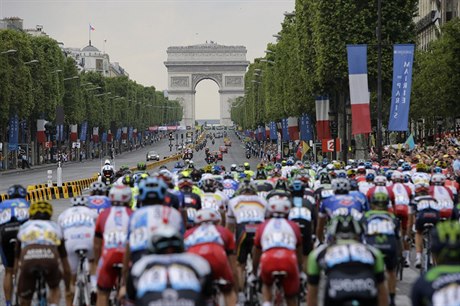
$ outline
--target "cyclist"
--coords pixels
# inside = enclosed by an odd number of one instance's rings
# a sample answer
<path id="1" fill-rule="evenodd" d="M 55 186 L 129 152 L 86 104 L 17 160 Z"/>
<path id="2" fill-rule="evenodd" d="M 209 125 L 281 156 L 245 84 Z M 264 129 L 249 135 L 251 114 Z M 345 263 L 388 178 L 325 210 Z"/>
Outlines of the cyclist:
<path id="1" fill-rule="evenodd" d="M 199 195 L 193 192 L 194 185 L 192 180 L 188 177 L 183 177 L 179 180 L 178 185 L 180 193 L 181 191 L 184 202 L 182 209 L 187 218 L 187 226 L 191 228 L 194 224 L 196 212 L 201 208 L 201 199 Z"/>
<path id="2" fill-rule="evenodd" d="M 430 195 L 437 200 L 441 208 L 440 213 L 440 218 L 446 219 L 450 219 L 451 217 L 454 204 L 454 196 L 452 190 L 444 186 L 446 181 L 446 177 L 442 174 L 434 174 L 431 179 L 431 184 L 429 192 Z"/>
<path id="3" fill-rule="evenodd" d="M 390 298 L 390 306 L 395 306 L 396 276 L 396 270 L 398 254 L 401 247 L 401 243 L 399 233 L 399 223 L 393 214 L 387 211 L 389 202 L 390 200 L 387 194 L 379 192 L 373 194 L 371 201 L 371 210 L 366 212 L 362 221 L 365 229 L 364 232 L 365 240 L 367 244 L 375 247 L 383 253 L 385 265 L 388 277 L 387 281 Z"/>
<path id="4" fill-rule="evenodd" d="M 257 191 L 254 185 L 249 181 L 244 181 L 239 187 L 237 196 L 230 200 L 227 212 L 227 221 L 226 226 L 231 232 L 235 233 L 235 239 L 237 242 L 237 262 L 239 289 L 241 291 L 244 285 L 244 279 L 243 275 L 245 266 L 248 256 L 252 249 L 253 245 L 253 239 L 258 225 L 264 221 L 265 217 L 267 202 L 257 195 Z M 244 294 L 239 294 L 240 300 L 241 300 Z"/>
<path id="5" fill-rule="evenodd" d="M 113 206 L 103 211 L 97 218 L 94 237 L 94 255 L 95 259 L 92 269 L 97 271 L 97 306 L 107 306 L 110 292 L 116 283 L 117 277 L 117 271 L 113 266 L 122 263 L 126 247 L 127 235 L 129 219 L 132 213 L 130 207 L 132 194 L 131 189 L 127 186 L 121 185 L 112 187 L 109 193 L 109 198 Z"/>
<path id="6" fill-rule="evenodd" d="M 244 171 L 243 171 L 246 176 L 246 177 L 250 178 L 254 177 L 254 171 L 251 170 L 250 165 L 248 162 L 246 162 L 242 165 L 244 165 Z"/>
<path id="7" fill-rule="evenodd" d="M 316 231 L 316 235 L 320 244 L 324 241 L 324 230 L 326 226 L 327 219 L 330 219 L 338 215 L 352 215 L 356 220 L 360 220 L 362 218 L 362 214 L 366 209 L 360 201 L 354 196 L 349 194 L 350 186 L 348 179 L 334 179 L 332 182 L 332 187 L 335 195 L 329 197 L 322 201 L 319 208 L 318 217 L 318 223 Z"/>
<path id="8" fill-rule="evenodd" d="M 106 164 L 102 167 L 101 172 L 101 182 L 102 182 L 107 185 L 110 185 L 115 179 L 115 172 L 113 166 L 109 164 Z"/>
<path id="9" fill-rule="evenodd" d="M 273 197 L 268 202 L 267 210 L 269 219 L 260 224 L 257 229 L 254 240 L 254 246 L 253 271 L 257 271 L 260 263 L 260 276 L 263 284 L 262 291 L 264 304 L 272 302 L 272 287 L 274 280 L 273 272 L 278 271 L 286 272 L 286 276 L 281 280 L 284 292 L 287 305 L 297 305 L 297 296 L 299 292 L 300 284 L 300 271 L 303 270 L 302 240 L 299 226 L 294 222 L 286 219 L 289 214 L 291 207 L 291 202 L 286 198 Z"/>
<path id="10" fill-rule="evenodd" d="M 149 254 L 144 256 L 131 267 L 127 285 L 127 295 L 130 300 L 135 301 L 135 305 L 143 306 L 152 305 L 206 305 L 206 301 L 210 298 L 212 291 L 211 270 L 207 261 L 200 256 L 192 253 L 184 253 L 183 237 L 175 227 L 168 225 L 162 225 L 154 230 L 148 240 L 148 250 Z"/>
<path id="11" fill-rule="evenodd" d="M 358 183 L 360 193 L 367 194 L 368 190 L 372 187 L 374 186 L 374 184 L 373 182 L 375 178 L 375 174 L 373 173 L 368 173 L 365 178 L 365 181 L 362 181 Z"/>
<path id="12" fill-rule="evenodd" d="M 110 207 L 111 205 L 110 201 L 106 195 L 107 193 L 107 188 L 103 183 L 99 182 L 95 182 L 91 184 L 90 189 L 90 196 L 87 197 L 87 207 L 96 210 L 98 214 L 101 212 L 105 209 Z"/>
<path id="13" fill-rule="evenodd" d="M 97 216 L 97 212 L 94 210 L 86 207 L 86 198 L 78 196 L 71 199 L 72 207 L 65 210 L 59 215 L 57 222 L 60 226 L 65 243 L 65 248 L 68 255 L 67 256 L 71 271 L 71 285 L 75 284 L 78 265 L 79 265 L 79 255 L 75 252 L 78 250 L 86 250 L 89 262 L 92 263 L 94 258 L 93 245 L 94 233 Z M 90 270 L 92 291 L 96 292 L 96 269 Z"/>
<path id="14" fill-rule="evenodd" d="M 416 281 L 412 287 L 411 298 L 413 306 L 459 305 L 460 301 L 460 297 L 458 294 L 460 286 L 460 269 L 459 271 L 460 259 L 459 253 L 460 245 L 460 224 L 456 221 L 446 221 L 440 223 L 431 231 L 432 239 L 432 252 L 437 262 L 437 266 L 433 267 Z"/>
<path id="15" fill-rule="evenodd" d="M 168 188 L 165 195 L 164 200 L 163 199 L 164 204 L 174 208 L 178 210 L 183 206 L 182 198 L 180 197 L 181 195 L 178 191 L 174 190 L 175 186 L 173 181 L 173 177 L 170 171 L 166 169 L 162 169 L 158 174 L 160 178 L 165 182 Z"/>
<path id="16" fill-rule="evenodd" d="M 222 195 L 222 194 L 217 192 L 217 181 L 213 177 L 209 176 L 201 181 L 201 189 L 205 192 L 201 196 L 201 202 L 203 208 L 211 208 L 217 211 L 221 214 L 223 220 L 223 224 L 225 224 L 226 199 Z"/>
<path id="17" fill-rule="evenodd" d="M 319 175 L 319 179 L 315 181 L 314 188 L 314 193 L 317 207 L 319 207 L 321 202 L 325 199 L 335 194 L 331 186 L 332 178 L 327 172 L 321 172 Z"/>
<path id="18" fill-rule="evenodd" d="M 236 267 L 235 242 L 234 235 L 226 228 L 220 225 L 221 217 L 218 211 L 211 208 L 203 208 L 197 212 L 196 219 L 197 226 L 190 229 L 185 233 L 184 240 L 185 246 L 188 252 L 197 254 L 207 260 L 211 267 L 212 275 L 214 282 L 223 279 L 227 283 L 220 286 L 222 292 L 225 300 L 225 305 L 236 305 L 237 299 L 234 289 L 234 280 L 236 276 Z"/>
<path id="19" fill-rule="evenodd" d="M 223 193 L 228 197 L 226 198 L 231 199 L 234 195 L 236 191 L 238 188 L 238 183 L 234 178 L 233 174 L 230 172 L 226 172 L 223 177 L 223 179 L 224 179 L 222 183 L 223 187 Z"/>
<path id="20" fill-rule="evenodd" d="M 307 305 L 312 306 L 318 306 L 319 284 L 322 270 L 325 272 L 326 280 L 324 295 L 324 305 L 335 305 L 388 306 L 388 295 L 384 280 L 384 262 L 382 253 L 374 247 L 361 243 L 362 227 L 358 220 L 350 216 L 337 216 L 333 218 L 328 229 L 329 235 L 333 238 L 330 245 L 322 245 L 310 253 L 308 260 L 308 275 L 307 279 L 308 285 L 308 298 Z"/>
<path id="21" fill-rule="evenodd" d="M 61 229 L 57 223 L 51 220 L 53 212 L 53 207 L 49 202 L 40 200 L 30 205 L 29 212 L 30 220 L 21 225 L 18 234 L 18 242 L 16 256 L 16 264 L 15 269 L 19 266 L 19 275 L 17 293 L 19 297 L 21 306 L 30 306 L 38 278 L 37 270 L 43 273 L 44 279 L 49 288 L 48 295 L 49 304 L 54 306 L 58 305 L 60 298 L 60 290 L 59 285 L 62 278 L 64 279 L 66 293 L 66 297 L 71 296 L 70 285 L 70 270 Z M 58 268 L 62 262 L 63 272 Z"/>
<path id="22" fill-rule="evenodd" d="M 23 186 L 19 185 L 14 185 L 9 187 L 7 193 L 9 199 L 0 203 L 0 253 L 5 272 L 3 279 L 3 286 L 5 297 L 6 306 L 11 306 L 11 302 L 13 291 L 13 270 L 15 262 L 14 245 L 16 242 L 17 235 L 20 225 L 27 221 L 29 218 L 29 204 L 26 200 L 27 192 Z"/>
<path id="23" fill-rule="evenodd" d="M 418 183 L 415 187 L 415 196 L 411 204 L 411 219 L 415 219 L 415 228 L 416 230 L 415 237 L 416 259 L 415 264 L 416 268 L 421 268 L 421 257 L 423 246 L 423 232 L 426 224 L 435 224 L 439 221 L 440 217 L 440 206 L 435 198 L 429 195 L 429 186 L 424 183 Z"/>

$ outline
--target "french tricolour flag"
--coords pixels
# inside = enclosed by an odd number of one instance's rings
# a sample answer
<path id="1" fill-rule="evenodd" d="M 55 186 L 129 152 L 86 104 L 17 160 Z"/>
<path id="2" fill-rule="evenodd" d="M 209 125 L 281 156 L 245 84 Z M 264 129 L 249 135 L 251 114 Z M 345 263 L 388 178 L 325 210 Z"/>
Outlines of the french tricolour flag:
<path id="1" fill-rule="evenodd" d="M 77 141 L 78 135 L 78 125 L 76 124 L 72 124 L 74 125 L 70 125 L 71 132 L 70 135 L 70 140 L 74 142 Z"/>
<path id="2" fill-rule="evenodd" d="M 371 131 L 369 101 L 370 99 L 368 85 L 367 62 L 367 45 L 347 45 L 347 49 L 349 72 L 349 85 L 352 116 L 352 135 L 370 133 Z"/>
<path id="3" fill-rule="evenodd" d="M 291 141 L 298 140 L 299 140 L 299 135 L 298 118 L 296 117 L 288 117 L 288 130 L 289 136 Z"/>
<path id="4" fill-rule="evenodd" d="M 329 101 L 328 97 L 322 96 L 320 96 L 316 98 L 316 120 L 317 138 L 318 140 L 327 139 L 331 139 L 330 129 L 329 124 Z"/>
<path id="5" fill-rule="evenodd" d="M 46 141 L 45 126 L 46 120 L 42 119 L 38 119 L 37 122 L 37 139 L 38 143 L 43 143 Z"/>

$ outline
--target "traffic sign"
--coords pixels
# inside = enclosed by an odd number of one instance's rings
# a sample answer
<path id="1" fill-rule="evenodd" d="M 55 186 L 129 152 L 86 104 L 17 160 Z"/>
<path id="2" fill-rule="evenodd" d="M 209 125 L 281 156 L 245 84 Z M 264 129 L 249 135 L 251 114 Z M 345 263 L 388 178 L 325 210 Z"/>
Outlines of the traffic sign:
<path id="1" fill-rule="evenodd" d="M 333 139 L 323 139 L 322 142 L 322 151 L 325 152 L 333 152 L 334 150 L 334 143 Z M 341 140 L 340 138 L 336 138 L 335 146 L 335 150 L 336 152 L 340 152 L 341 150 Z"/>

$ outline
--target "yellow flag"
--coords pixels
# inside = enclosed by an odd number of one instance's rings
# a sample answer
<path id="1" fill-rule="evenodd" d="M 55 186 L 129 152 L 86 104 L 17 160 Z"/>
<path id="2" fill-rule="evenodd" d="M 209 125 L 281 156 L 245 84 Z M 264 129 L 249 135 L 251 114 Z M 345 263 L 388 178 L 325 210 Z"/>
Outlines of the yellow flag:
<path id="1" fill-rule="evenodd" d="M 302 141 L 302 160 L 304 156 L 310 149 L 309 145 L 304 141 Z"/>

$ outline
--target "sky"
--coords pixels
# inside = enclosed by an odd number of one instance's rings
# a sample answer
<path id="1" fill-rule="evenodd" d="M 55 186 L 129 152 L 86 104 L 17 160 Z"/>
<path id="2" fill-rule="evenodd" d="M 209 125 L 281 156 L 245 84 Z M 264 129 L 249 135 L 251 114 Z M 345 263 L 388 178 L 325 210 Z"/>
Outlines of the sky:
<path id="1" fill-rule="evenodd" d="M 145 86 L 153 86 L 162 91 L 167 89 L 167 70 L 163 63 L 167 60 L 166 50 L 170 46 L 186 46 L 212 41 L 222 45 L 242 45 L 247 47 L 247 60 L 253 62 L 254 58 L 264 56 L 267 44 L 276 40 L 272 35 L 280 31 L 284 11 L 293 12 L 295 0 L 0 0 L 0 18 L 17 17 L 24 19 L 24 28 L 33 28 L 37 25 L 43 25 L 43 30 L 51 37 L 63 43 L 65 47 L 77 47 L 82 48 L 88 44 L 89 23 L 96 29 L 91 34 L 92 45 L 109 54 L 111 62 L 118 62 L 129 74 L 131 79 Z M 218 86 L 209 79 L 198 83 L 196 90 L 196 119 L 219 119 L 219 101 Z"/>

